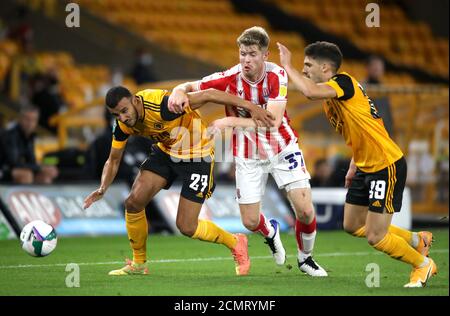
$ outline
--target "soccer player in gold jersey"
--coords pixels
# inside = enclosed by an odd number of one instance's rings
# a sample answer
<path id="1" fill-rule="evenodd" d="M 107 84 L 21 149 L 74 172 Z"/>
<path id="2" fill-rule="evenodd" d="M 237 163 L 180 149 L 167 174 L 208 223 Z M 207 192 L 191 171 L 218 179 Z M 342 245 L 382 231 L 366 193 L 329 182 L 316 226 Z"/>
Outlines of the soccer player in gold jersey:
<path id="1" fill-rule="evenodd" d="M 167 90 L 151 89 L 140 91 L 133 96 L 126 87 L 118 86 L 110 89 L 106 96 L 106 106 L 110 113 L 116 117 L 110 154 L 103 170 L 100 187 L 89 195 L 84 202 L 84 209 L 102 197 L 116 176 L 128 137 L 134 135 L 149 137 L 158 143 L 153 145 L 148 159 L 144 161 L 125 202 L 125 217 L 128 236 L 133 253 L 133 261 L 128 261 L 125 267 L 108 273 L 112 275 L 148 274 L 146 244 L 148 232 L 148 225 L 144 208 L 161 189 L 168 189 L 177 177 L 183 181 L 176 220 L 177 226 L 182 234 L 194 239 L 222 244 L 230 249 L 235 259 L 237 275 L 246 275 L 250 268 L 250 260 L 248 256 L 247 237 L 243 234 L 231 234 L 208 220 L 199 220 L 198 217 L 204 200 L 210 197 L 215 187 L 213 176 L 214 157 L 213 138 L 208 136 L 206 125 L 195 110 L 204 104 L 213 103 L 244 108 L 249 110 L 256 122 L 270 126 L 274 118 L 270 113 L 249 102 L 223 92 L 212 89 L 188 94 L 190 105 L 181 113 L 175 114 L 168 111 L 167 103 L 169 94 Z"/>
<path id="2" fill-rule="evenodd" d="M 358 237 L 366 237 L 369 244 L 377 250 L 385 253 L 393 258 L 409 264 L 413 267 L 409 281 L 404 287 L 424 287 L 431 276 L 437 273 L 436 263 L 427 255 L 433 238 L 431 232 L 421 232 L 415 233 L 390 224 L 393 214 L 400 211 L 402 203 L 402 196 L 406 180 L 406 162 L 402 152 L 389 136 L 375 106 L 356 79 L 347 73 L 338 71 L 342 61 L 342 53 L 337 45 L 327 42 L 316 42 L 305 47 L 304 65 L 302 74 L 291 66 L 291 52 L 283 45 L 278 43 L 281 64 L 286 70 L 292 82 L 309 99 L 323 99 L 326 116 L 336 131 L 343 135 L 347 144 L 352 148 L 353 156 L 345 180 L 345 185 L 348 189 L 344 210 L 344 231 Z"/>

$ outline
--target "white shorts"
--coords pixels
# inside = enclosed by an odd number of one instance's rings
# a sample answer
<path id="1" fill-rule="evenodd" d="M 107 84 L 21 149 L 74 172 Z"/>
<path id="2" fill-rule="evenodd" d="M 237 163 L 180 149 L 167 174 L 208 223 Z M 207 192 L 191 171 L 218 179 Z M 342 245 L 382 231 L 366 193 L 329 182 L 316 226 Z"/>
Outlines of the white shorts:
<path id="1" fill-rule="evenodd" d="M 307 170 L 303 155 L 297 143 L 290 144 L 276 156 L 266 160 L 244 159 L 245 158 L 235 157 L 236 167 L 236 199 L 239 204 L 250 204 L 260 202 L 261 198 L 264 193 L 269 173 L 272 175 L 278 186 L 278 188 L 283 189 L 294 183 L 298 183 L 294 188 L 302 187 L 307 188 L 309 185 L 310 174 Z"/>

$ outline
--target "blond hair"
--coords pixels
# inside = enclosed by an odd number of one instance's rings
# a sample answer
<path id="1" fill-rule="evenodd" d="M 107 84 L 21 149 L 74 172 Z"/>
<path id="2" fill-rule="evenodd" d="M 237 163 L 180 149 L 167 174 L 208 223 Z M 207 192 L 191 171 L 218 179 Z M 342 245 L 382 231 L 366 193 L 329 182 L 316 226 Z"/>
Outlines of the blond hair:
<path id="1" fill-rule="evenodd" d="M 238 46 L 242 45 L 247 46 L 257 45 L 258 46 L 260 50 L 267 50 L 269 45 L 270 40 L 269 36 L 263 27 L 255 26 L 245 30 L 238 38 L 237 41 Z"/>

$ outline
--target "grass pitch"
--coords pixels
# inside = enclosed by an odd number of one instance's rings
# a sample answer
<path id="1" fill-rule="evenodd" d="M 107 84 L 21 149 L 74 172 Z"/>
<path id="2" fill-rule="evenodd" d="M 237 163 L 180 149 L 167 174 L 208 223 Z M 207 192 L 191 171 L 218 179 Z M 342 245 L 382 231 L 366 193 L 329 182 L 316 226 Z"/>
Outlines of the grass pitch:
<path id="1" fill-rule="evenodd" d="M 0 295 L 71 295 L 80 296 L 109 295 L 118 296 L 139 295 L 162 296 L 320 296 L 371 295 L 390 296 L 429 295 L 438 296 L 449 295 L 449 238 L 447 229 L 433 230 L 435 240 L 430 255 L 438 266 L 438 275 L 430 279 L 426 289 L 404 289 L 403 285 L 409 281 L 410 267 L 370 248 L 365 240 L 352 237 L 340 231 L 328 232 L 320 231 L 317 236 L 315 251 L 315 259 L 329 272 L 329 277 L 314 279 L 301 273 L 296 265 L 296 243 L 294 234 L 283 234 L 282 238 L 288 255 L 287 266 L 280 267 L 276 266 L 267 247 L 260 236 L 253 234 L 249 236 L 249 251 L 252 262 L 250 275 L 238 278 L 234 272 L 234 264 L 230 252 L 224 246 L 192 240 L 187 237 L 150 235 L 147 243 L 150 274 L 146 276 L 107 276 L 110 270 L 124 266 L 123 258 L 132 256 L 126 236 L 82 238 L 59 238 L 57 249 L 50 256 L 42 258 L 33 258 L 22 251 L 18 241 L 0 241 Z M 377 264 L 380 272 L 380 287 L 366 287 L 366 279 L 372 279 L 369 275 L 373 270 L 366 271 L 366 266 L 371 263 Z M 73 270 L 66 271 L 67 263 L 75 263 L 79 264 L 80 278 L 79 287 L 66 287 L 66 279 L 74 280 L 70 274 Z"/>

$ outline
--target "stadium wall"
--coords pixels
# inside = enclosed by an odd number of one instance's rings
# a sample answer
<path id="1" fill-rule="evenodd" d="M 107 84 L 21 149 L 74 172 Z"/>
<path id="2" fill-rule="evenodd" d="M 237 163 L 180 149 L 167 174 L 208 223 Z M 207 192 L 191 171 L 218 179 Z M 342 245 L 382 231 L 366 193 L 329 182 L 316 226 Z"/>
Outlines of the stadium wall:
<path id="1" fill-rule="evenodd" d="M 115 184 L 110 187 L 103 198 L 84 211 L 82 207 L 84 198 L 97 187 L 93 184 L 68 185 L 30 186 L 0 186 L 0 216 L 0 239 L 8 239 L 17 238 L 22 228 L 30 221 L 40 219 L 54 226 L 59 236 L 100 235 L 125 235 L 126 231 L 123 213 L 123 201 L 128 194 L 128 187 L 123 184 Z M 241 223 L 239 207 L 235 200 L 235 184 L 220 184 L 216 189 L 212 197 L 205 202 L 200 214 L 200 218 L 211 220 L 227 230 L 234 233 L 239 232 L 248 233 L 247 229 Z M 336 188 L 317 188 L 312 190 L 312 196 L 317 214 L 317 225 L 319 230 L 334 230 L 342 228 L 343 214 L 346 189 Z M 280 223 L 280 231 L 290 231 L 295 223 L 295 218 L 282 192 L 274 185 L 268 185 L 262 200 L 262 210 L 267 217 L 277 219 Z M 156 208 L 164 220 L 169 232 L 175 234 L 181 234 L 176 226 L 176 218 L 181 184 L 175 184 L 168 190 L 163 190 L 156 195 L 153 201 Z M 393 220 L 394 224 L 411 230 L 411 199 L 409 189 L 404 192 L 402 212 L 395 214 Z"/>

